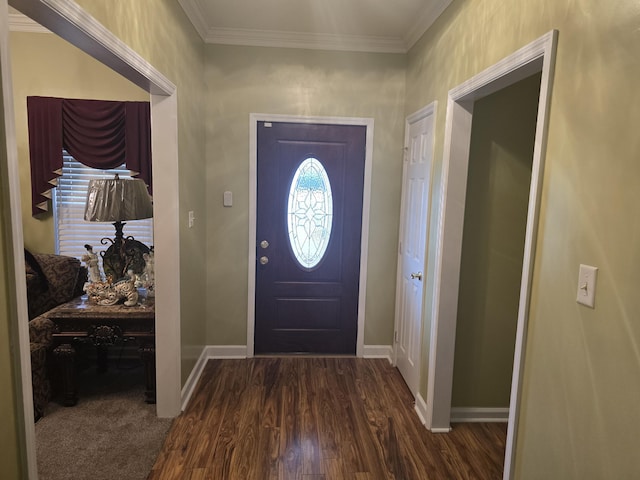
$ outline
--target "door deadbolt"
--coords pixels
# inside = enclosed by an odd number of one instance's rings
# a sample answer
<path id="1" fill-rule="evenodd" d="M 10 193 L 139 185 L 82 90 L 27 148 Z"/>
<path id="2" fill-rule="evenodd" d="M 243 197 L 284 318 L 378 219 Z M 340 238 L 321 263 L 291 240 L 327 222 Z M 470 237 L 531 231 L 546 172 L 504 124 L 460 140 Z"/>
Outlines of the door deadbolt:
<path id="1" fill-rule="evenodd" d="M 269 261 L 269 260 L 267 256 L 264 256 L 260 257 L 259 261 L 261 265 L 266 265 Z"/>
<path id="2" fill-rule="evenodd" d="M 263 249 L 265 249 L 269 247 L 269 242 L 266 240 L 264 240 L 260 242 L 260 247 Z"/>
<path id="3" fill-rule="evenodd" d="M 411 273 L 410 275 L 411 279 L 417 279 L 420 281 L 422 281 L 423 274 L 421 273 L 423 272 L 420 272 L 416 273 Z"/>

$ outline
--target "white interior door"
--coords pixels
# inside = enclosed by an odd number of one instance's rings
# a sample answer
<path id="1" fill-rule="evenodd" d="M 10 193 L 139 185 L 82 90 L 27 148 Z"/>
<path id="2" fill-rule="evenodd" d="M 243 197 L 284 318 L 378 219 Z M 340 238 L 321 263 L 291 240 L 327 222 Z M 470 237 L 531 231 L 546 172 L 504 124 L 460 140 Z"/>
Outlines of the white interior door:
<path id="1" fill-rule="evenodd" d="M 407 118 L 405 136 L 405 153 L 403 173 L 402 202 L 396 299 L 396 322 L 395 345 L 396 363 L 398 368 L 414 396 L 418 393 L 420 376 L 422 323 L 425 262 L 429 216 L 429 204 L 433 148 L 433 119 L 435 106 L 432 104 Z"/>

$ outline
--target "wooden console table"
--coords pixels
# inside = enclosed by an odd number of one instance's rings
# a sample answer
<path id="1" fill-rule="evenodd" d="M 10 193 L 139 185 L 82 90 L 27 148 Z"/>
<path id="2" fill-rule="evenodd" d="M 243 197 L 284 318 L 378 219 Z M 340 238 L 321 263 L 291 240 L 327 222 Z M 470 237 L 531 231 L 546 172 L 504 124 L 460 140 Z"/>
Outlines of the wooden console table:
<path id="1" fill-rule="evenodd" d="M 98 371 L 106 371 L 107 347 L 127 341 L 135 341 L 139 348 L 145 371 L 145 402 L 155 404 L 156 396 L 155 340 L 155 307 L 153 298 L 146 299 L 144 303 L 129 307 L 120 304 L 112 306 L 102 306 L 90 303 L 85 295 L 48 311 L 47 316 L 55 325 L 53 336 L 54 356 L 59 367 L 61 379 L 64 406 L 74 406 L 77 402 L 76 361 L 76 350 L 74 345 L 80 343 L 88 343 L 97 347 L 98 359 Z"/>

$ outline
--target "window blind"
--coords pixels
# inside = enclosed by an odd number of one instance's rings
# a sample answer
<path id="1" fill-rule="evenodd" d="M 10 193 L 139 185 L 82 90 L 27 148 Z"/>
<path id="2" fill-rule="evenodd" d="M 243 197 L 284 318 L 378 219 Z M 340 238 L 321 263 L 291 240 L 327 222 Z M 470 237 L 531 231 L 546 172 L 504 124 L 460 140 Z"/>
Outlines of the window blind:
<path id="1" fill-rule="evenodd" d="M 96 253 L 105 251 L 112 243 L 100 244 L 103 238 L 113 239 L 115 235 L 115 230 L 112 223 L 90 222 L 84 220 L 84 213 L 88 186 L 90 179 L 113 178 L 116 173 L 122 178 L 131 178 L 130 171 L 123 166 L 109 170 L 99 170 L 81 164 L 64 150 L 62 175 L 58 179 L 57 187 L 53 191 L 54 216 L 56 244 L 56 253 L 80 258 L 86 251 L 84 244 L 90 244 Z M 125 237 L 131 236 L 148 246 L 153 245 L 153 220 L 149 219 L 126 221 L 123 231 Z"/>

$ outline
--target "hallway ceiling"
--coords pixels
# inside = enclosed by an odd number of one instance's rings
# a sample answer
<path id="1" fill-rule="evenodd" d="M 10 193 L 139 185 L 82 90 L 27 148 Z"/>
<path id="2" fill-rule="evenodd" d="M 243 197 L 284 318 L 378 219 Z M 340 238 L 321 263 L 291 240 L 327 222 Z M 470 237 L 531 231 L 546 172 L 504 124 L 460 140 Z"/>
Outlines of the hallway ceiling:
<path id="1" fill-rule="evenodd" d="M 406 53 L 453 0 L 230 0 L 228 0 L 179 0 L 180 4 L 197 31 L 206 43 L 219 44 L 280 47 L 373 52 Z"/>

